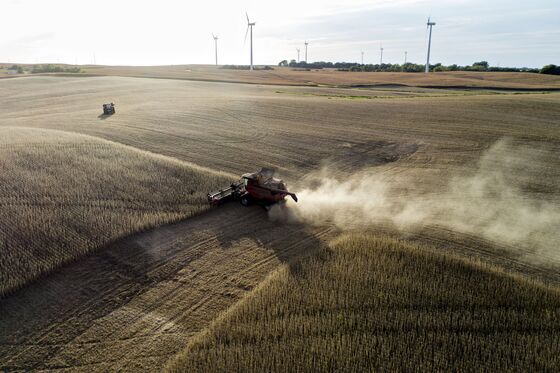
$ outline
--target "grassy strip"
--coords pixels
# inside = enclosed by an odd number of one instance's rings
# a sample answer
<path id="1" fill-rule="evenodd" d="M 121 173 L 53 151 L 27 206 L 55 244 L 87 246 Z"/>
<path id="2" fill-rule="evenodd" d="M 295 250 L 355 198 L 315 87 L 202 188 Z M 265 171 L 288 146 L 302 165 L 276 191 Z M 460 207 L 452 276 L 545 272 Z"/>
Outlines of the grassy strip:
<path id="1" fill-rule="evenodd" d="M 560 365 L 560 294 L 557 290 L 483 266 L 436 253 L 395 240 L 366 234 L 345 234 L 319 255 L 291 267 L 285 266 L 273 275 L 247 299 L 221 317 L 205 332 L 197 336 L 167 367 L 170 372 L 195 371 L 269 371 L 282 372 L 305 371 L 465 371 L 477 370 L 504 371 L 556 371 Z"/>

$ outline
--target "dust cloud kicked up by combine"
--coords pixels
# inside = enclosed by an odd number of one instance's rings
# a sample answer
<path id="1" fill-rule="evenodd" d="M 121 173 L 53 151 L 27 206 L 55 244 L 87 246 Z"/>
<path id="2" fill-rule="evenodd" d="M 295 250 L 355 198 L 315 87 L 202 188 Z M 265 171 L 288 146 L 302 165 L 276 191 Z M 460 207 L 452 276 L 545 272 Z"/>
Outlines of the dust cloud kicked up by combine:
<path id="1" fill-rule="evenodd" d="M 290 217 L 315 224 L 331 223 L 343 229 L 361 229 L 380 224 L 391 224 L 400 229 L 408 231 L 427 226 L 440 226 L 465 233 L 478 235 L 490 240 L 530 249 L 549 258 L 560 259 L 560 253 L 557 249 L 560 238 L 560 210 L 558 206 L 558 197 L 554 192 L 539 190 L 538 180 L 535 176 L 535 169 L 546 169 L 545 160 L 552 152 L 548 149 L 537 149 L 526 146 L 517 146 L 507 139 L 502 139 L 491 146 L 480 158 L 476 166 L 459 175 L 449 177 L 442 190 L 425 193 L 415 192 L 415 186 L 422 182 L 406 176 L 389 178 L 373 168 L 363 170 L 343 179 L 332 178 L 332 173 L 326 168 L 308 177 L 308 186 L 298 193 L 300 203 L 290 205 Z M 279 212 L 272 210 L 272 217 L 278 217 Z"/>

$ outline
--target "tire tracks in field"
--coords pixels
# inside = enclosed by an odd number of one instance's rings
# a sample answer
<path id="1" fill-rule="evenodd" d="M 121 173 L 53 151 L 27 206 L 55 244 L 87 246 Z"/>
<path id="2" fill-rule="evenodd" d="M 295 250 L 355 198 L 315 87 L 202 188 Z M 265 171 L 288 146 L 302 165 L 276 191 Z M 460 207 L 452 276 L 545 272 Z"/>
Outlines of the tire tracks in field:
<path id="1" fill-rule="evenodd" d="M 233 114 L 232 112 L 218 108 L 213 108 L 223 116 L 227 116 L 231 118 L 236 122 L 245 126 L 243 133 L 247 133 L 248 129 L 251 134 L 249 137 L 234 139 L 234 137 L 240 137 L 228 133 L 218 132 L 211 134 L 211 136 L 220 136 L 217 139 L 203 138 L 199 136 L 195 139 L 197 143 L 217 144 L 241 144 L 261 140 L 265 138 L 269 135 L 269 131 L 263 130 L 265 127 L 254 123 L 254 120 L 249 120 L 239 115 Z M 193 138 L 186 135 L 177 134 L 170 132 L 142 126 L 123 123 L 119 122 L 112 125 L 119 127 L 124 127 L 153 133 L 186 141 L 194 140 Z M 204 116 L 198 115 L 196 116 L 191 114 L 191 117 L 208 121 L 212 121 L 212 116 Z M 176 124 L 172 120 L 171 124 Z M 219 127 L 223 129 L 224 125 Z M 218 134 L 223 133 L 222 136 Z"/>
<path id="2" fill-rule="evenodd" d="M 205 327 L 221 312 L 239 300 L 281 263 L 291 263 L 295 258 L 312 253 L 324 243 L 321 239 L 334 232 L 331 227 L 313 228 L 297 224 L 286 225 L 269 221 L 266 212 L 258 207 L 246 209 L 233 203 L 179 223 L 162 227 L 121 240 L 81 260 L 70 265 L 0 301 L 0 371 L 56 369 L 113 370 L 158 370 L 172 354 L 184 347 L 189 338 Z"/>

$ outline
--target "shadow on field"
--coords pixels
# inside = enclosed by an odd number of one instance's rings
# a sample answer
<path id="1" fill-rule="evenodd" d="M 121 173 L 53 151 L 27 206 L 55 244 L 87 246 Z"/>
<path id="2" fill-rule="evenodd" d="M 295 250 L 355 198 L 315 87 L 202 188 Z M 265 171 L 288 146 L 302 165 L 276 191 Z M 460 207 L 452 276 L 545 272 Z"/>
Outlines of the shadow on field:
<path id="1" fill-rule="evenodd" d="M 289 266 L 290 270 L 294 270 L 294 266 L 303 257 L 311 255 L 326 245 L 326 240 L 322 236 L 334 232 L 334 228 L 330 226 L 319 228 L 312 228 L 303 222 L 293 222 L 271 221 L 268 212 L 260 206 L 254 206 L 248 207 L 232 207 L 243 211 L 247 211 L 247 215 L 252 218 L 239 222 L 246 226 L 244 229 L 237 234 L 227 235 L 218 235 L 219 246 L 226 251 L 238 245 L 241 240 L 252 242 L 274 253 L 275 257 L 285 264 Z"/>
<path id="2" fill-rule="evenodd" d="M 105 120 L 111 117 L 112 115 L 101 114 L 96 117 L 100 120 Z"/>
<path id="3" fill-rule="evenodd" d="M 165 319 L 173 320 L 174 328 L 180 331 L 189 330 L 189 336 L 206 326 L 220 312 L 227 308 L 266 277 L 280 262 L 292 264 L 295 258 L 312 253 L 324 244 L 312 229 L 300 224 L 286 224 L 270 221 L 265 210 L 259 207 L 246 208 L 233 203 L 212 210 L 199 216 L 122 239 L 37 281 L 0 301 L 0 369 L 30 370 L 77 366 L 93 358 L 86 353 L 67 359 L 71 350 L 99 344 L 105 346 L 133 338 L 137 332 L 130 332 L 131 327 L 148 314 L 156 313 Z M 95 357 L 104 359 L 107 369 L 111 370 L 112 364 L 122 364 L 123 360 L 111 355 L 122 353 L 121 349 L 113 348 Z M 165 336 L 155 333 L 152 340 L 140 338 L 132 348 L 142 349 L 143 343 L 155 343 Z M 162 353 L 168 356 L 182 347 L 182 343 L 175 342 Z M 142 324 L 141 334 L 149 333 L 156 326 Z M 190 312 L 199 315 L 192 320 L 178 317 Z M 187 337 L 177 332 L 178 336 L 185 342 Z M 330 230 L 324 229 L 318 234 L 326 234 Z"/>

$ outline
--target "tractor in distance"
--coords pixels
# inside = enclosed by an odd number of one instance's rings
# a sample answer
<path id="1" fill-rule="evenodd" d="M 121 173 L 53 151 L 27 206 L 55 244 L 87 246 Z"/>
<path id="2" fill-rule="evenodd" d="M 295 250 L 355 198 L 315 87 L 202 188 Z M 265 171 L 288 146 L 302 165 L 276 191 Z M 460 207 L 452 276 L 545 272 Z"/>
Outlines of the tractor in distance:
<path id="1" fill-rule="evenodd" d="M 110 102 L 112 103 L 103 104 L 103 115 L 112 115 L 116 113 L 114 103 Z"/>

